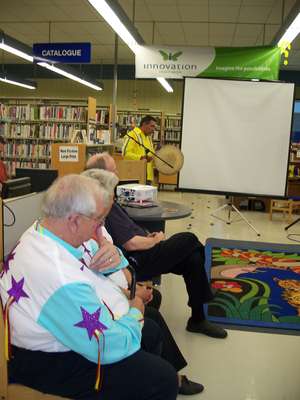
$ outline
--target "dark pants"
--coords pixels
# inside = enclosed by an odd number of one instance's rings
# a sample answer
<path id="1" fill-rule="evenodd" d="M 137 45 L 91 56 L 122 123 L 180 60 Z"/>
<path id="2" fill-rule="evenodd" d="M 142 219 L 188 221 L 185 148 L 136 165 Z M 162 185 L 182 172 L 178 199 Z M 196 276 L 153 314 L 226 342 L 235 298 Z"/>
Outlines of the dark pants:
<path id="1" fill-rule="evenodd" d="M 187 363 L 183 356 L 174 339 L 164 319 L 158 310 L 150 306 L 146 306 L 144 315 L 145 319 L 144 327 L 142 333 L 142 348 L 145 350 L 155 354 L 160 354 L 162 358 L 169 362 L 175 369 L 177 371 L 178 371 L 185 367 Z M 152 347 L 154 343 L 161 342 L 160 353 L 156 352 L 153 347 L 148 348 L 148 342 Z M 154 323 L 159 326 L 160 338 L 153 340 L 153 335 L 157 335 L 157 329 L 153 328 Z"/>
<path id="2" fill-rule="evenodd" d="M 194 234 L 187 232 L 178 233 L 166 240 L 162 241 L 150 249 L 141 251 L 134 251 L 126 253 L 132 265 L 136 270 L 137 280 L 140 281 L 148 280 L 157 275 L 162 274 L 172 273 L 183 276 L 186 286 L 189 298 L 189 305 L 195 313 L 198 311 L 203 313 L 203 304 L 209 301 L 213 298 L 212 294 L 204 266 L 205 255 L 203 246 Z"/>
<path id="3" fill-rule="evenodd" d="M 94 390 L 97 365 L 89 361 L 73 351 L 62 353 L 48 353 L 37 351 L 31 351 L 13 347 L 13 358 L 9 364 L 9 371 L 10 381 L 22 384 L 43 392 L 72 399 L 93 400 L 175 400 L 177 396 L 178 380 L 176 372 L 172 366 L 160 357 L 141 350 L 121 361 L 113 364 L 102 366 L 101 370 L 103 381 L 100 393 Z"/>

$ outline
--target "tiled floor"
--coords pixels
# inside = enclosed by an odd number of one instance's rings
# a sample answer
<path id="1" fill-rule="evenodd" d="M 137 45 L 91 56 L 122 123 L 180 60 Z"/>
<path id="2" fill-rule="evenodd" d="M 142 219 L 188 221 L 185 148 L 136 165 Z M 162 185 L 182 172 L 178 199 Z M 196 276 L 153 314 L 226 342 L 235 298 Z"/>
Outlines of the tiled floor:
<path id="1" fill-rule="evenodd" d="M 163 295 L 163 302 L 161 310 L 169 325 L 182 351 L 189 363 L 188 367 L 183 371 L 191 378 L 205 384 L 205 390 L 202 394 L 189 397 L 196 400 L 300 400 L 300 337 L 296 335 L 286 335 L 229 330 L 228 338 L 224 340 L 212 339 L 204 336 L 186 332 L 185 326 L 189 313 L 186 293 L 183 281 L 180 277 L 170 276 L 163 277 L 161 290 Z M 193 209 L 192 216 L 181 220 L 168 221 L 166 232 L 168 236 L 176 232 L 188 230 L 196 234 L 203 243 L 208 237 L 285 243 L 294 243 L 286 238 L 285 225 L 281 213 L 275 216 L 274 221 L 269 221 L 268 214 L 257 212 L 245 212 L 244 214 L 262 234 L 260 238 L 243 222 L 238 222 L 229 226 L 222 222 L 209 216 L 211 211 L 224 203 L 224 198 L 196 194 L 168 192 L 159 192 L 159 199 L 180 202 L 190 205 Z M 291 228 L 291 232 L 300 233 L 300 223 Z M 188 396 L 179 396 L 180 400 Z"/>

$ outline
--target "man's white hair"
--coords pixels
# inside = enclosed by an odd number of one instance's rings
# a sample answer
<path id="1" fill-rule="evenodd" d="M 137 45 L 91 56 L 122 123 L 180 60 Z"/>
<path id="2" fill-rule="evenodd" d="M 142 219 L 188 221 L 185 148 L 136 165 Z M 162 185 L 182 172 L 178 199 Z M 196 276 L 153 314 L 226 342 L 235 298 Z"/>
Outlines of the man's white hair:
<path id="1" fill-rule="evenodd" d="M 96 184 L 94 179 L 84 176 L 74 174 L 70 174 L 57 179 L 54 182 L 45 193 L 42 204 L 42 212 L 45 217 L 60 218 L 64 218 L 75 213 L 91 216 L 97 212 L 97 202 L 102 201 L 104 207 L 107 208 L 110 204 L 110 194 L 103 188 Z"/>
<path id="2" fill-rule="evenodd" d="M 99 184 L 99 185 L 112 195 L 114 194 L 114 190 L 119 181 L 117 177 L 114 173 L 104 170 L 93 168 L 94 169 L 89 169 L 80 174 L 83 176 L 86 176 L 95 179 Z"/>

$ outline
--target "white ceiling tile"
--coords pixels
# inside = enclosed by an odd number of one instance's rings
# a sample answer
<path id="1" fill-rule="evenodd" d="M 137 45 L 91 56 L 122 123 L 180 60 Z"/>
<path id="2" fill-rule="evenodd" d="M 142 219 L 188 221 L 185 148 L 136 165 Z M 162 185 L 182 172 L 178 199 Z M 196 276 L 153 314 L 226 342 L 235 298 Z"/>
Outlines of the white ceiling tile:
<path id="1" fill-rule="evenodd" d="M 209 0 L 209 6 L 211 7 L 228 6 L 230 7 L 235 6 L 239 6 L 246 0 Z M 254 0 L 249 0 L 252 1 L 256 1 Z M 258 1 L 260 0 L 256 0 Z"/>
<path id="2" fill-rule="evenodd" d="M 151 22 L 139 22 L 135 24 L 135 25 L 140 34 L 144 40 L 146 44 L 150 45 L 152 44 L 153 28 L 153 23 Z M 155 24 L 154 26 L 154 31 L 155 29 Z"/>
<path id="3" fill-rule="evenodd" d="M 269 18 L 272 13 L 273 7 L 269 7 L 268 5 L 264 5 L 264 3 L 263 3 L 259 6 L 243 6 L 241 9 L 239 17 L 239 22 L 249 22 L 249 21 L 253 23 L 263 23 L 267 22 Z"/>
<path id="4" fill-rule="evenodd" d="M 164 3 L 161 2 L 156 5 L 153 1 L 148 1 L 148 8 L 150 12 L 153 19 L 153 20 L 158 21 L 165 21 L 180 20 L 180 17 L 177 5 L 173 0 L 172 5 L 168 5 Z"/>
<path id="5" fill-rule="evenodd" d="M 280 1 L 276 1 L 274 5 L 270 10 L 269 15 L 265 22 L 271 24 L 281 24 L 282 18 L 282 4 Z"/>
<path id="6" fill-rule="evenodd" d="M 182 25 L 185 33 L 186 43 L 189 46 L 206 46 L 208 42 L 208 24 L 206 23 L 192 23 L 194 24 L 187 23 L 183 23 Z"/>
<path id="7" fill-rule="evenodd" d="M 263 25 L 261 24 L 238 24 L 236 25 L 235 34 L 235 39 L 238 40 L 241 38 L 249 37 L 253 38 L 257 36 L 258 32 L 260 32 L 262 29 Z"/>
<path id="8" fill-rule="evenodd" d="M 208 3 L 208 0 L 175 0 L 180 7 L 186 6 L 187 7 L 207 7 Z"/>
<path id="9" fill-rule="evenodd" d="M 147 22 L 152 21 L 154 20 L 148 7 L 145 1 L 146 0 L 137 0 L 135 6 L 135 21 L 143 21 Z"/>
<path id="10" fill-rule="evenodd" d="M 169 45 L 176 45 L 180 46 L 182 45 L 186 45 L 186 39 L 185 41 L 184 31 L 182 27 L 182 24 L 164 23 L 157 23 L 156 26 L 158 31 L 160 35 L 163 40 L 162 44 Z"/>
<path id="11" fill-rule="evenodd" d="M 214 6 L 210 6 L 209 9 L 209 21 L 214 22 L 234 22 L 234 23 L 238 21 L 240 7 L 236 5 L 224 5 L 224 2 L 223 5 Z"/>
<path id="12" fill-rule="evenodd" d="M 206 1 L 206 5 L 197 5 L 193 4 L 189 5 L 185 3 L 181 3 L 178 8 L 181 18 L 182 21 L 204 21 L 202 22 L 208 21 L 208 6 Z"/>
<path id="13" fill-rule="evenodd" d="M 119 0 L 119 3 L 131 21 L 133 20 L 134 10 L 133 12 L 133 7 L 134 3 L 133 0 Z"/>
<path id="14" fill-rule="evenodd" d="M 105 22 L 88 22 L 84 24 L 84 28 L 91 36 L 91 41 L 96 43 L 103 44 L 113 44 L 115 39 L 115 34 L 109 25 Z"/>
<path id="15" fill-rule="evenodd" d="M 232 41 L 235 30 L 236 25 L 234 24 L 222 24 L 212 23 L 210 24 L 209 25 L 209 45 L 217 47 L 224 47 L 231 46 Z"/>
<path id="16" fill-rule="evenodd" d="M 284 3 L 284 17 L 286 17 L 289 13 L 296 2 L 296 0 L 285 0 Z"/>
<path id="17" fill-rule="evenodd" d="M 267 45 L 271 43 L 276 34 L 280 27 L 280 25 L 265 25 L 265 44 Z"/>

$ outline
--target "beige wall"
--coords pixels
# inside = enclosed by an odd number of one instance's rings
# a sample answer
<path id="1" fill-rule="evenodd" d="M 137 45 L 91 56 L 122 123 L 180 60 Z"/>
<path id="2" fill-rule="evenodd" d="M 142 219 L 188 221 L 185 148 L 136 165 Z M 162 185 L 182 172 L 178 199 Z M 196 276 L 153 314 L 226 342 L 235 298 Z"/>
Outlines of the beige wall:
<path id="1" fill-rule="evenodd" d="M 120 80 L 118 83 L 118 94 L 117 103 L 118 109 L 126 109 L 130 110 L 139 109 L 143 109 L 156 110 L 171 113 L 177 113 L 181 112 L 182 91 L 182 81 L 171 81 L 175 92 L 168 94 L 156 80 Z M 109 80 L 104 80 L 104 90 L 100 92 L 95 91 L 75 82 L 63 79 L 44 79 L 42 80 L 37 80 L 38 90 L 33 90 L 23 89 L 16 86 L 0 83 L 0 97 L 9 97 L 13 98 L 28 97 L 37 97 L 42 99 L 46 98 L 85 99 L 89 96 L 97 97 L 97 106 L 107 106 L 112 103 L 112 95 L 113 81 Z"/>
<path id="2" fill-rule="evenodd" d="M 122 80 L 118 82 L 118 92 L 117 105 L 119 110 L 126 109 L 126 110 L 145 109 L 161 111 L 169 113 L 181 113 L 182 92 L 183 88 L 183 81 L 179 80 L 171 82 L 175 92 L 170 94 L 166 92 L 156 80 Z M 63 79 L 44 79 L 42 80 L 37 80 L 38 85 L 38 89 L 34 91 L 20 88 L 16 86 L 5 84 L 0 82 L 0 97 L 9 97 L 13 98 L 28 97 L 48 98 L 81 99 L 86 100 L 88 96 L 94 96 L 97 100 L 97 106 L 107 106 L 112 103 L 112 89 L 113 81 L 109 80 L 104 80 L 104 89 L 101 93 L 72 81 Z M 296 87 L 295 98 L 300 99 L 300 87 Z"/>

